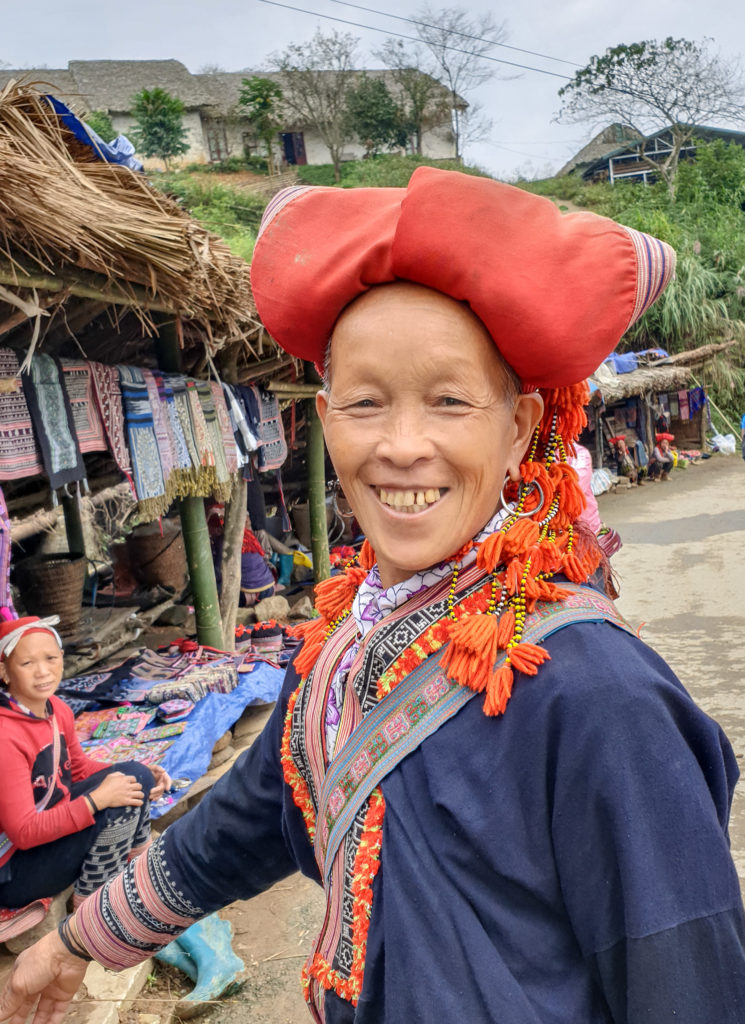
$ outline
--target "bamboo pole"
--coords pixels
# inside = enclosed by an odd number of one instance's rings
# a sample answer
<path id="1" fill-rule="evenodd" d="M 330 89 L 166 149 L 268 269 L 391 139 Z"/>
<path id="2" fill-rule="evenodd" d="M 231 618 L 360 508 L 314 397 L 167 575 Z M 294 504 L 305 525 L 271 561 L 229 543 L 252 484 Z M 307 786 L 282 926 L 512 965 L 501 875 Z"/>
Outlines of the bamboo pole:
<path id="1" fill-rule="evenodd" d="M 223 641 L 223 632 L 214 566 L 205 513 L 203 499 L 198 497 L 180 498 L 179 507 L 182 531 L 194 601 L 197 637 L 200 644 L 221 649 Z M 181 357 L 177 330 L 173 321 L 160 320 L 156 343 L 159 367 L 167 372 L 179 372 Z"/>
<path id="2" fill-rule="evenodd" d="M 325 450 L 322 425 L 316 409 L 315 398 L 305 398 L 305 405 L 308 428 L 308 494 L 312 557 L 314 570 L 314 578 L 317 583 L 330 576 L 330 564 L 326 507 Z M 311 363 L 305 363 L 305 383 L 312 380 L 315 370 Z"/>
<path id="3" fill-rule="evenodd" d="M 321 388 L 321 385 L 305 384 L 282 381 L 270 381 L 266 386 L 268 390 L 293 398 L 299 399 L 304 398 L 314 398 Z"/>
<path id="4" fill-rule="evenodd" d="M 140 307 L 154 312 L 175 313 L 173 307 L 147 292 L 142 286 L 131 284 L 124 289 L 92 273 L 78 270 L 72 276 L 59 276 L 37 272 L 28 272 L 5 263 L 0 263 L 0 284 L 22 288 L 34 288 L 40 291 L 51 292 L 67 292 L 78 297 L 104 302 L 107 304 Z"/>
<path id="5" fill-rule="evenodd" d="M 223 530 L 222 563 L 221 567 L 222 583 L 220 595 L 220 610 L 223 632 L 223 650 L 235 650 L 235 629 L 240 598 L 242 546 L 247 514 L 247 499 L 246 484 L 238 473 L 233 480 L 230 499 L 226 503 Z"/>
<path id="6" fill-rule="evenodd" d="M 220 595 L 220 610 L 223 632 L 223 649 L 231 651 L 235 649 L 235 629 L 239 604 L 242 567 L 242 548 L 247 516 L 247 488 L 240 472 L 233 479 L 230 498 L 225 507 L 221 569 L 222 585 Z M 235 384 L 237 380 L 237 346 L 234 346 L 232 352 L 223 350 L 220 371 L 226 383 Z"/>

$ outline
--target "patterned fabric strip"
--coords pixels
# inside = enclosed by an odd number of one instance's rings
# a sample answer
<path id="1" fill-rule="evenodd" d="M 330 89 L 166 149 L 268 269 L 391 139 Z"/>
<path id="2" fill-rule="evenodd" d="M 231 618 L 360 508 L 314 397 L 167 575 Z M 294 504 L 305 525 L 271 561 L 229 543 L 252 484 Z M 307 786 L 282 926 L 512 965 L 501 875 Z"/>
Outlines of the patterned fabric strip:
<path id="1" fill-rule="evenodd" d="M 273 197 L 268 204 L 262 217 L 257 236 L 257 240 L 275 217 L 288 203 L 303 193 L 310 190 L 312 186 L 292 186 L 282 190 Z"/>
<path id="2" fill-rule="evenodd" d="M 43 470 L 40 451 L 34 433 L 29 409 L 21 382 L 19 362 L 15 352 L 7 348 L 0 348 L 0 425 L 0 480 L 12 480 L 40 474 Z"/>
<path id="3" fill-rule="evenodd" d="M 204 467 L 209 466 L 215 467 L 215 456 L 212 446 L 211 433 L 208 429 L 206 420 L 197 389 L 197 382 L 190 378 L 186 378 L 186 390 L 188 398 L 188 407 L 199 460 L 198 464 Z"/>
<path id="4" fill-rule="evenodd" d="M 654 302 L 674 276 L 676 260 L 675 251 L 666 243 L 646 234 L 620 224 L 627 233 L 633 245 L 636 257 L 637 272 L 636 293 L 633 310 L 626 329 L 632 326 Z"/>
<path id="5" fill-rule="evenodd" d="M 262 472 L 281 468 L 287 456 L 287 448 L 278 400 L 274 394 L 263 389 L 254 389 L 258 395 L 260 420 L 259 427 L 261 446 L 258 452 L 258 467 Z"/>
<path id="6" fill-rule="evenodd" d="M 170 479 L 175 467 L 175 459 L 173 451 L 173 444 L 169 430 L 169 426 L 164 408 L 160 400 L 158 389 L 153 373 L 147 369 L 142 369 L 142 373 L 147 391 L 147 396 L 153 420 L 156 440 L 166 492 L 168 492 Z"/>
<path id="7" fill-rule="evenodd" d="M 105 450 L 107 447 L 102 420 L 95 400 L 89 362 L 83 360 L 61 359 L 64 385 L 69 397 L 76 435 L 82 453 Z"/>
<path id="8" fill-rule="evenodd" d="M 81 481 L 85 476 L 85 468 L 75 434 L 72 412 L 59 365 L 53 358 L 45 353 L 38 353 L 32 358 L 29 372 L 22 375 L 24 389 L 35 433 L 41 449 L 44 468 L 53 490 L 72 482 Z"/>
<path id="9" fill-rule="evenodd" d="M 204 416 L 207 432 L 213 453 L 217 486 L 229 483 L 229 475 L 227 467 L 221 433 L 210 384 L 205 381 L 196 381 L 196 389 Z"/>
<path id="10" fill-rule="evenodd" d="M 120 365 L 118 369 L 136 492 L 142 513 L 152 519 L 166 513 L 169 503 L 166 498 L 166 491 L 155 432 L 154 422 L 143 372 L 135 367 Z"/>
<path id="11" fill-rule="evenodd" d="M 168 380 L 163 374 L 153 373 L 162 409 L 165 411 L 166 423 L 171 443 L 175 469 L 186 471 L 192 469 L 192 463 L 184 434 L 176 408 L 173 390 Z"/>
<path id="12" fill-rule="evenodd" d="M 183 894 L 172 887 L 160 839 L 156 840 L 145 853 L 129 864 L 125 871 L 108 882 L 81 905 L 76 914 L 76 923 L 79 935 L 87 951 L 105 967 L 116 970 L 136 965 L 164 946 L 203 915 L 202 909 L 190 903 Z"/>
<path id="13" fill-rule="evenodd" d="M 132 472 L 131 460 L 126 441 L 124 415 L 117 368 L 97 362 L 89 362 L 93 391 L 108 442 L 109 449 L 120 471 L 130 479 Z"/>
<path id="14" fill-rule="evenodd" d="M 198 471 L 201 466 L 201 459 L 190 413 L 190 404 L 187 392 L 186 380 L 182 375 L 169 374 L 164 376 L 164 380 L 171 388 L 173 393 L 175 409 L 187 449 L 192 470 Z"/>
<path id="15" fill-rule="evenodd" d="M 218 423 L 221 435 L 227 471 L 229 475 L 238 473 L 239 465 L 236 443 L 222 386 L 217 381 L 212 381 L 210 385 Z"/>

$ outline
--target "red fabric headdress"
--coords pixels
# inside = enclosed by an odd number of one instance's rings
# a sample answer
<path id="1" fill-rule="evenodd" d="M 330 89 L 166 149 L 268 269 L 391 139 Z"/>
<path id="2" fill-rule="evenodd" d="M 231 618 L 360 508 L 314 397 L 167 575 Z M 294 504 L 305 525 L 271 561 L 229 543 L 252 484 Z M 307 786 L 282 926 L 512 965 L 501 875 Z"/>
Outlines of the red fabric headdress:
<path id="1" fill-rule="evenodd" d="M 29 616 L 0 622 L 0 660 L 12 653 L 20 639 L 27 634 L 37 632 L 44 632 L 52 635 L 61 649 L 63 645 L 58 633 L 53 627 L 59 623 L 59 617 L 55 615 L 42 619 L 37 616 Z"/>
<path id="2" fill-rule="evenodd" d="M 673 434 L 665 432 L 655 434 L 657 443 L 661 441 L 666 440 L 670 442 L 674 441 L 674 436 Z"/>
<path id="3" fill-rule="evenodd" d="M 675 253 L 667 244 L 589 212 L 562 214 L 553 202 L 494 180 L 421 166 L 415 171 L 407 188 L 293 188 L 279 193 L 267 208 L 251 265 L 252 288 L 259 313 L 271 336 L 288 352 L 320 364 L 334 324 L 346 305 L 371 287 L 399 279 L 420 283 L 469 304 L 524 385 L 553 388 L 580 382 L 595 370 L 626 331 L 658 297 L 674 275 Z"/>

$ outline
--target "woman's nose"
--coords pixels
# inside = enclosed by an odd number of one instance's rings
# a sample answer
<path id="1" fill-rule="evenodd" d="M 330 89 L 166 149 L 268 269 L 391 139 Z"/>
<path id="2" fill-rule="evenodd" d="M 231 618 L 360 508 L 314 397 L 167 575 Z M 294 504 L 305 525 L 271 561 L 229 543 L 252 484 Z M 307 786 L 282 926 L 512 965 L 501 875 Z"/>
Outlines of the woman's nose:
<path id="1" fill-rule="evenodd" d="M 434 450 L 434 444 L 426 428 L 426 419 L 418 409 L 403 409 L 391 412 L 383 426 L 377 448 L 377 456 L 396 465 L 404 466 L 410 465 L 419 460 L 430 458 Z"/>

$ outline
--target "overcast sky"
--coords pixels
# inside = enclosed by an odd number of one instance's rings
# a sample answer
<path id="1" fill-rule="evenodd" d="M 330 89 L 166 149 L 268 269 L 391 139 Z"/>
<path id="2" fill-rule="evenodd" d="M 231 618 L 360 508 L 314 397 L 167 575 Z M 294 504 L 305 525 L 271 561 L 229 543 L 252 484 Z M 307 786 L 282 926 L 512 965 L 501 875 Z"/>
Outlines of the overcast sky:
<path id="1" fill-rule="evenodd" d="M 270 52 L 310 38 L 317 28 L 347 30 L 360 37 L 360 66 L 376 67 L 370 53 L 385 37 L 385 33 L 338 24 L 317 16 L 269 6 L 257 0 L 96 0 L 29 0 L 0 0 L 3 30 L 0 34 L 0 59 L 13 67 L 41 66 L 64 68 L 70 59 L 138 59 L 177 58 L 193 72 L 211 63 L 228 70 L 259 67 Z M 490 10 L 498 21 L 504 22 L 508 44 L 583 65 L 610 46 L 669 35 L 691 39 L 713 38 L 724 57 L 735 59 L 745 47 L 745 4 L 740 0 L 523 0 L 501 7 L 486 0 L 472 0 L 465 4 L 451 3 L 477 13 Z M 479 100 L 495 122 L 488 141 L 472 145 L 466 156 L 494 174 L 506 177 L 543 175 L 559 168 L 589 137 L 590 127 L 553 124 L 562 80 L 534 71 L 521 71 L 516 79 L 491 81 L 467 98 Z M 409 32 L 412 28 L 383 15 L 370 14 L 326 0 L 285 0 L 293 6 L 374 26 L 387 32 Z M 496 47 L 493 55 L 571 76 L 572 66 Z M 404 16 L 415 15 L 418 0 L 355 0 L 367 7 Z"/>

